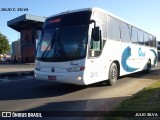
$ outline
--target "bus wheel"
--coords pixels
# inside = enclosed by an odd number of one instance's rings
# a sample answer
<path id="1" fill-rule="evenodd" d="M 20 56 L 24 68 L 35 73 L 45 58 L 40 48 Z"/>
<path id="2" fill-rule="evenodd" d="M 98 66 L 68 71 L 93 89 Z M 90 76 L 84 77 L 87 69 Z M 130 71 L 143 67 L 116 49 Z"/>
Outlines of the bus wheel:
<path id="1" fill-rule="evenodd" d="M 152 61 L 148 60 L 147 65 L 146 73 L 150 73 L 151 69 L 151 62 Z"/>
<path id="2" fill-rule="evenodd" d="M 109 79 L 107 80 L 107 84 L 112 86 L 116 84 L 118 77 L 118 69 L 116 63 L 113 62 L 110 67 L 109 72 Z"/>

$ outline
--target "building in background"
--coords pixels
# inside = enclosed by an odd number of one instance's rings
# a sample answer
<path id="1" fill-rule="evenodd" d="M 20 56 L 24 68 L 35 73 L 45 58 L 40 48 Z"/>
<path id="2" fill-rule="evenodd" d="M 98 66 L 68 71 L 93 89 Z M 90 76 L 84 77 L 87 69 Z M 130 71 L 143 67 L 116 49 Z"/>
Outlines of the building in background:
<path id="1" fill-rule="evenodd" d="M 21 62 L 24 63 L 31 63 L 35 62 L 36 49 L 37 37 L 39 35 L 42 28 L 44 22 L 46 18 L 44 17 L 37 16 L 33 15 L 25 14 L 23 15 L 18 17 L 7 22 L 7 25 L 13 29 L 19 32 L 20 32 L 20 50 Z M 15 44 L 17 44 L 16 42 Z"/>
<path id="2" fill-rule="evenodd" d="M 15 62 L 21 62 L 21 51 L 20 40 L 18 40 L 13 42 L 12 43 L 12 61 Z"/>

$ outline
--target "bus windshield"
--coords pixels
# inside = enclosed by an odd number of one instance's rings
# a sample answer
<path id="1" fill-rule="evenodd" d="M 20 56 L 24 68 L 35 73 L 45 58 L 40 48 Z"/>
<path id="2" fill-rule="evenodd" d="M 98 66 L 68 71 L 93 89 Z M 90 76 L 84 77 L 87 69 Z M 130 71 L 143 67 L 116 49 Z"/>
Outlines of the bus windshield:
<path id="1" fill-rule="evenodd" d="M 72 13 L 70 14 L 62 15 L 47 19 L 43 27 L 42 35 L 38 44 L 36 59 L 41 61 L 52 62 L 56 61 L 57 62 L 68 61 L 81 59 L 85 58 L 86 54 L 87 45 L 88 33 L 89 24 L 90 14 L 89 12 L 83 12 L 80 14 Z"/>

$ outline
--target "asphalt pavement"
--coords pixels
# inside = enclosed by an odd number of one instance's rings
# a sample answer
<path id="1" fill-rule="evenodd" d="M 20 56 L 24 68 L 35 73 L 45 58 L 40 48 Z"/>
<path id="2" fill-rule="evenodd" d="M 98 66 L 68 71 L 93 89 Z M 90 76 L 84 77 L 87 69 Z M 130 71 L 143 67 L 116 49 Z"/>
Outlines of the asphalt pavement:
<path id="1" fill-rule="evenodd" d="M 156 82 L 156 81 L 160 80 L 160 63 L 157 64 L 159 65 L 152 69 L 151 73 L 147 74 L 143 72 L 139 72 L 121 77 L 120 78 L 115 86 L 107 86 L 106 84 L 100 83 L 84 86 L 73 85 L 53 82 L 36 80 L 35 78 L 31 76 L 7 78 L 0 79 L 0 109 L 3 113 L 3 111 L 7 111 L 11 112 L 18 111 L 19 113 L 23 112 L 27 112 L 31 113 L 36 111 L 42 113 L 42 118 L 36 118 L 39 120 L 44 120 L 42 119 L 51 120 L 101 120 L 98 117 L 99 113 L 114 110 L 115 107 L 124 100 L 129 98 L 141 90 L 145 87 Z M 83 117 L 84 112 L 88 117 Z M 44 114 L 46 113 L 50 113 L 50 116 Z M 27 120 L 32 119 L 26 117 Z M 76 116 L 77 111 L 79 116 Z M 24 119 L 23 118 L 19 118 L 18 120 Z M 97 117 L 93 118 L 92 115 Z M 127 109 L 126 112 L 130 112 Z M 70 117 L 66 117 L 67 114 Z M 16 120 L 19 117 L 15 117 Z M 10 117 L 9 120 L 13 120 Z M 91 112 L 91 114 L 87 114 Z"/>
<path id="2" fill-rule="evenodd" d="M 0 79 L 3 78 L 12 77 L 25 76 L 29 76 L 34 75 L 34 65 L 35 67 L 34 63 L 28 63 L 26 64 L 0 64 Z"/>

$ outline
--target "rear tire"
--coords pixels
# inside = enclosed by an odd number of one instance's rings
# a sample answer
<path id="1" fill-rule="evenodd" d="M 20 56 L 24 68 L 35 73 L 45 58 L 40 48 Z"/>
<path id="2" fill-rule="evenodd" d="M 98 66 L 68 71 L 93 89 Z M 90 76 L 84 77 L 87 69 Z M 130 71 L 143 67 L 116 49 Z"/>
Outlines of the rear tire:
<path id="1" fill-rule="evenodd" d="M 118 69 L 116 63 L 113 62 L 110 67 L 109 72 L 109 79 L 106 81 L 107 85 L 111 85 L 112 86 L 116 84 L 118 77 Z"/>

